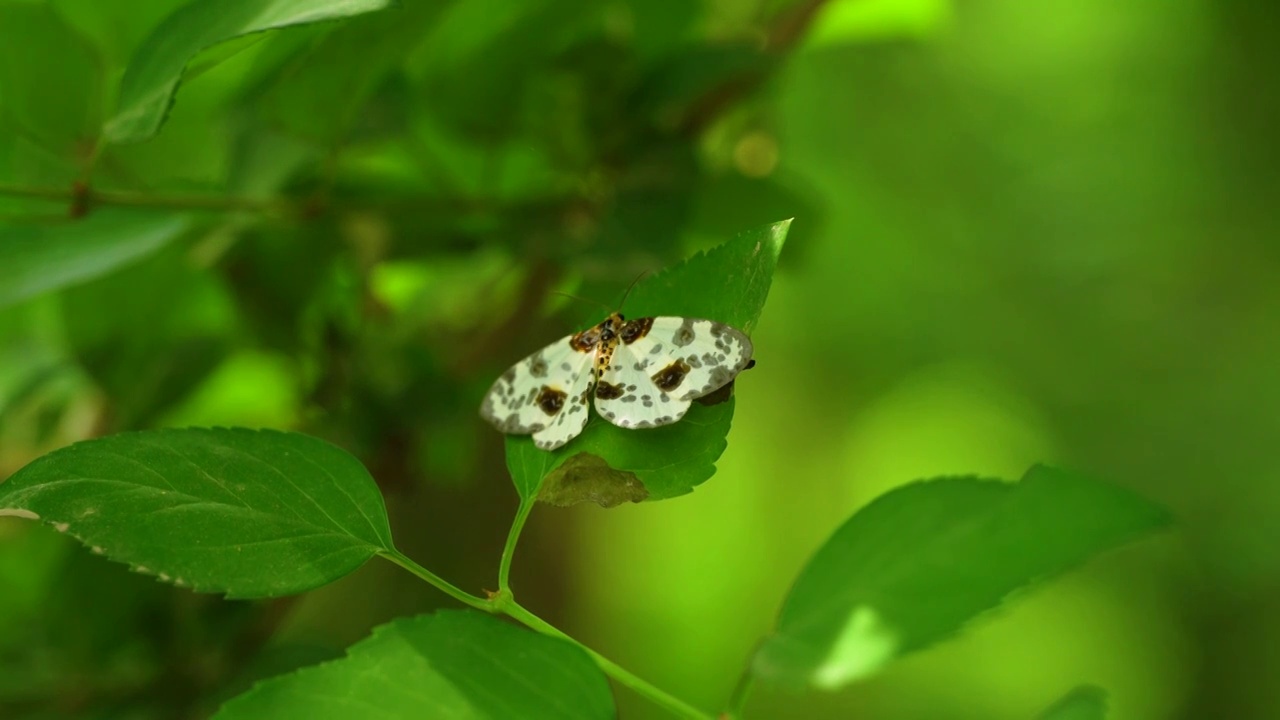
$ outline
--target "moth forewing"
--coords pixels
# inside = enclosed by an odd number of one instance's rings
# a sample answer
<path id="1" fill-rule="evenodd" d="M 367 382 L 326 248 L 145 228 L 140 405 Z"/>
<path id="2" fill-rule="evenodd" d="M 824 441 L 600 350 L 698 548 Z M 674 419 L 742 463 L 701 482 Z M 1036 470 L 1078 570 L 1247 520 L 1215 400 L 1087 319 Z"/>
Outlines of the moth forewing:
<path id="1" fill-rule="evenodd" d="M 550 450 L 560 447 L 581 432 L 588 419 L 588 405 L 595 376 L 592 367 L 596 349 L 573 344 L 577 335 L 566 337 L 533 354 L 512 366 L 495 381 L 486 395 L 481 408 L 481 415 L 502 432 L 513 434 L 532 434 L 535 442 L 541 448 Z"/>

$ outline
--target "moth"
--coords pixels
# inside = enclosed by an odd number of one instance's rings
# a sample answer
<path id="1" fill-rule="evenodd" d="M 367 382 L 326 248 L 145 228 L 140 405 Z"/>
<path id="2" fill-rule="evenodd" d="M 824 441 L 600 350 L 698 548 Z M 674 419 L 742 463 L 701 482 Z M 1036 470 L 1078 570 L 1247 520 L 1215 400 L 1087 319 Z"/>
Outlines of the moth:
<path id="1" fill-rule="evenodd" d="M 677 422 L 684 416 L 693 401 L 723 388 L 751 363 L 752 344 L 745 334 L 731 326 L 711 320 L 668 316 L 627 320 L 616 311 L 594 327 L 566 337 L 525 358 L 502 374 L 486 393 L 480 415 L 506 434 L 531 434 L 537 447 L 547 450 L 559 448 L 578 435 L 587 424 L 592 397 L 598 414 L 614 425 L 628 429 L 657 427 Z"/>

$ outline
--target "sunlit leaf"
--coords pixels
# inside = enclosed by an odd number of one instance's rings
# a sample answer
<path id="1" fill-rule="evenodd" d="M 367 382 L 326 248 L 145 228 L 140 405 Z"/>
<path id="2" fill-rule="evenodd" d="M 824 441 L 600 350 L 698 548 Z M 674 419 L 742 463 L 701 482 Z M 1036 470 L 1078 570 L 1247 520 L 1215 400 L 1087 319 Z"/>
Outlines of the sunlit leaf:
<path id="1" fill-rule="evenodd" d="M 81 220 L 45 225 L 0 225 L 0 308 L 32 296 L 102 275 L 154 252 L 180 235 L 190 226 L 187 217 L 173 214 L 114 209 L 102 209 Z"/>
<path id="2" fill-rule="evenodd" d="M 619 428 L 594 415 L 582 433 L 566 445 L 552 452 L 537 450 L 530 438 L 524 436 L 507 438 L 508 464 L 522 497 L 536 492 L 543 477 L 562 466 L 573 468 L 572 483 L 578 490 L 566 490 L 563 476 L 558 478 L 556 505 L 598 499 L 604 493 L 611 498 L 629 495 L 615 492 L 618 482 L 628 482 L 616 472 L 629 473 L 643 484 L 649 500 L 665 499 L 687 493 L 714 474 L 714 463 L 725 450 L 734 407 L 733 400 L 710 406 L 695 403 L 681 421 L 662 427 L 639 430 Z M 641 279 L 627 298 L 624 310 L 629 317 L 672 315 L 718 320 L 750 333 L 759 320 L 790 220 L 746 232 L 723 244 L 656 275 Z M 569 467 L 565 462 L 581 454 L 592 456 L 608 465 L 580 461 Z"/>
<path id="3" fill-rule="evenodd" d="M 393 0 L 193 0 L 166 18 L 148 37 L 134 54 L 122 80 L 117 111 L 105 126 L 105 136 L 112 142 L 134 142 L 144 140 L 156 134 L 164 122 L 187 64 L 200 51 L 231 39 L 266 30 L 347 17 L 383 9 L 393 4 Z"/>
<path id="4" fill-rule="evenodd" d="M 1164 510 L 1122 488 L 1044 466 L 1034 466 L 1018 484 L 970 477 L 943 478 L 906 485 L 882 496 L 850 518 L 813 557 L 798 578 L 781 611 L 776 630 L 764 643 L 753 666 L 756 674 L 831 690 L 874 673 L 891 660 L 952 635 L 970 620 L 1000 604 L 1008 594 L 1033 582 L 1061 572 L 1096 554 L 1170 522 Z"/>
<path id="5" fill-rule="evenodd" d="M 805 50 L 847 43 L 927 36 L 941 30 L 952 17 L 952 0 L 839 0 L 827 4 L 819 14 L 804 41 Z"/>
<path id="6" fill-rule="evenodd" d="M 375 629 L 372 636 L 350 647 L 346 657 L 262 682 L 253 689 L 223 705 L 215 720 L 306 718 L 310 720 L 383 720 L 387 718 L 434 718 L 594 720 L 616 717 L 612 697 L 604 674 L 582 650 L 565 641 L 540 635 L 475 611 L 444 611 L 433 614 L 400 619 Z"/>
<path id="7" fill-rule="evenodd" d="M 1038 716 L 1036 720 L 1106 720 L 1107 714 L 1107 692 L 1099 687 L 1086 685 L 1074 689 Z"/>
<path id="8" fill-rule="evenodd" d="M 266 597 L 286 595 L 323 585 L 356 569 L 376 552 L 392 546 L 383 500 L 364 467 L 350 454 L 323 441 L 302 434 L 238 429 L 186 429 L 128 433 L 74 444 L 33 461 L 0 486 L 0 513 L 39 519 L 75 537 L 99 553 L 180 586 L 237 597 Z"/>

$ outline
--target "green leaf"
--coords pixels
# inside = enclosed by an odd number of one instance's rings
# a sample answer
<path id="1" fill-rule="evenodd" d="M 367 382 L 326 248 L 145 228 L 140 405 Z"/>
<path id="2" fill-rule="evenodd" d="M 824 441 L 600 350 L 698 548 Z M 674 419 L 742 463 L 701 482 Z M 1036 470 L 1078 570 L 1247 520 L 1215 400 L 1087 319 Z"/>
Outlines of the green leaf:
<path id="1" fill-rule="evenodd" d="M 186 216 L 119 209 L 101 209 L 82 220 L 53 225 L 0 225 L 0 308 L 33 296 L 102 275 L 154 252 L 180 235 L 190 226 Z"/>
<path id="2" fill-rule="evenodd" d="M 292 132 L 326 146 L 338 141 L 348 134 L 365 109 L 368 99 L 391 72 L 401 64 L 445 5 L 437 3 L 421 3 L 405 7 L 403 12 L 381 13 L 351 21 L 313 44 L 303 56 L 293 59 L 279 74 L 277 83 L 259 101 L 276 121 Z"/>
<path id="3" fill-rule="evenodd" d="M 249 34 L 279 28 L 353 16 L 384 9 L 392 4 L 392 0 L 193 0 L 170 15 L 151 33 L 134 54 L 122 79 L 117 113 L 106 123 L 104 132 L 107 139 L 117 143 L 142 141 L 154 136 L 164 123 L 185 68 L 192 57 L 206 48 Z"/>
<path id="4" fill-rule="evenodd" d="M 175 244 L 119 271 L 63 291 L 58 295 L 66 345 L 79 365 L 103 392 L 111 410 L 112 430 L 145 429 L 170 407 L 187 397 L 228 354 L 236 336 L 237 320 L 235 309 L 224 285 L 207 270 L 191 266 L 184 247 Z"/>
<path id="5" fill-rule="evenodd" d="M 954 12 L 951 0 L 858 0 L 854 2 L 841 2 L 829 3 L 818 16 L 803 42 L 804 50 L 811 50 L 858 42 L 922 38 L 935 34 L 942 30 L 951 19 Z"/>
<path id="6" fill-rule="evenodd" d="M 266 681 L 224 705 L 214 720 L 235 720 L 305 718 L 309 720 L 383 720 L 387 718 L 551 719 L 584 720 L 616 717 L 608 682 L 593 661 L 579 648 L 568 642 L 528 631 L 479 612 L 468 611 L 442 611 L 434 614 L 399 619 L 375 629 L 372 636 L 348 648 L 347 657 Z"/>
<path id="7" fill-rule="evenodd" d="M 754 330 L 764 306 L 778 259 L 791 224 L 790 219 L 744 232 L 727 242 L 656 275 L 642 279 L 626 298 L 624 311 L 628 317 L 675 315 L 713 319 L 736 327 L 749 334 Z"/>
<path id="8" fill-rule="evenodd" d="M 392 542 L 382 498 L 364 467 L 348 453 L 321 440 L 296 433 L 215 428 L 152 431 L 121 434 L 74 444 L 33 461 L 0 486 L 0 513 L 39 519 L 73 536 L 100 553 L 176 585 L 243 598 L 288 595 L 323 585 L 351 572 L 380 550 L 390 550 Z"/>
<path id="9" fill-rule="evenodd" d="M 1037 720 L 1106 720 L 1107 714 L 1107 691 L 1095 686 L 1085 685 L 1074 689 L 1039 715 Z"/>
<path id="10" fill-rule="evenodd" d="M 514 484 L 521 499 L 527 499 L 536 495 L 544 477 L 567 458 L 538 449 L 528 436 L 508 435 L 506 439 L 506 462 Z"/>
<path id="11" fill-rule="evenodd" d="M 870 675 L 894 658 L 925 647 L 957 632 L 967 621 L 999 605 L 1008 594 L 1035 581 L 1060 573 L 1096 554 L 1170 522 L 1166 511 L 1122 488 L 1044 466 L 1034 466 L 1018 484 L 963 476 L 912 483 L 883 495 L 851 517 L 813 557 L 798 578 L 781 611 L 776 630 L 763 644 L 753 666 L 757 675 L 832 689 Z"/>
<path id="12" fill-rule="evenodd" d="M 730 401 L 712 405 L 694 404 L 682 420 L 669 426 L 640 430 L 621 429 L 594 415 L 582 433 L 563 447 L 551 452 L 538 450 L 528 436 L 507 438 L 508 465 L 522 498 L 539 491 L 545 477 L 555 494 L 539 498 L 563 505 L 592 500 L 604 505 L 645 496 L 627 491 L 630 476 L 642 483 L 650 501 L 685 495 L 714 474 L 714 463 L 725 450 L 735 402 Z M 725 243 L 636 284 L 625 302 L 627 317 L 673 315 L 718 320 L 750 333 L 758 321 L 790 223 L 789 219 L 744 233 Z"/>
<path id="13" fill-rule="evenodd" d="M 61 159 L 72 161 L 79 155 L 86 156 L 101 123 L 103 95 L 102 62 L 91 45 L 48 4 L 0 3 L 0 135 L 20 135 L 35 142 Z"/>

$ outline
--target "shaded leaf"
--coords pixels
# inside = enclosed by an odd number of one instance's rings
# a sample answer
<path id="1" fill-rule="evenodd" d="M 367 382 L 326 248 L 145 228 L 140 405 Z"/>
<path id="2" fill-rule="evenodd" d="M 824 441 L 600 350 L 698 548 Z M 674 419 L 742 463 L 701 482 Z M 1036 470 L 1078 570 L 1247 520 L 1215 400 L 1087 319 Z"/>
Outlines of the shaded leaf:
<path id="1" fill-rule="evenodd" d="M 209 273 L 188 263 L 183 247 L 172 246 L 122 270 L 66 290 L 58 297 L 67 344 L 77 362 L 105 393 L 114 430 L 142 429 L 152 424 L 159 415 L 189 395 L 228 354 L 236 326 L 235 312 L 225 288 Z"/>
<path id="2" fill-rule="evenodd" d="M 0 225 L 0 308 L 32 296 L 102 275 L 154 252 L 183 233 L 190 224 L 185 216 L 119 209 L 101 209 L 82 220 L 53 225 Z"/>
<path id="3" fill-rule="evenodd" d="M 970 477 L 943 478 L 906 485 L 882 496 L 852 516 L 812 558 L 795 583 L 780 614 L 776 631 L 764 642 L 753 667 L 757 675 L 832 689 L 869 675 L 894 658 L 929 645 L 957 632 L 966 622 L 1000 604 L 1010 592 L 1063 571 L 1104 550 L 1169 523 L 1166 511 L 1122 488 L 1044 466 L 1034 466 L 1018 484 Z"/>
<path id="4" fill-rule="evenodd" d="M 117 111 L 104 128 L 106 139 L 117 143 L 142 141 L 156 134 L 164 122 L 187 64 L 200 51 L 226 41 L 253 33 L 290 26 L 348 17 L 383 9 L 392 4 L 392 0 L 193 0 L 169 16 L 155 28 L 134 54 L 122 80 Z"/>
<path id="5" fill-rule="evenodd" d="M 77 538 L 97 552 L 180 586 L 237 597 L 271 597 L 291 594 L 326 584 L 354 570 L 376 552 L 393 547 L 382 497 L 364 467 L 348 453 L 319 439 L 295 433 L 216 428 L 127 433 L 74 444 L 33 461 L 0 486 L 0 513 L 39 519 Z"/>
<path id="6" fill-rule="evenodd" d="M 490 140 L 510 132 L 522 121 L 520 109 L 529 87 L 555 53 L 586 34 L 598 32 L 602 6 L 564 0 L 530 3 L 517 0 L 501 0 L 489 3 L 455 3 L 447 6 L 438 21 L 432 24 L 421 45 L 408 60 L 408 72 L 416 87 L 416 92 L 434 100 L 425 107 L 436 120 L 459 135 Z M 485 77 L 484 83 L 473 82 L 476 77 Z"/>
<path id="7" fill-rule="evenodd" d="M 70 160 L 81 150 L 85 156 L 101 122 L 103 94 L 102 62 L 90 44 L 48 4 L 0 3 L 0 127 L 5 135 L 17 133 L 36 142 L 59 157 Z"/>
<path id="8" fill-rule="evenodd" d="M 601 498 L 600 488 L 616 484 L 619 472 L 632 474 L 643 483 L 649 500 L 667 499 L 687 493 L 714 474 L 714 464 L 727 446 L 726 438 L 732 421 L 734 402 L 730 400 L 711 405 L 695 403 L 681 421 L 667 426 L 640 430 L 620 429 L 594 414 L 583 432 L 566 445 L 552 452 L 538 450 L 528 436 L 507 437 L 508 464 L 521 497 L 536 493 L 543 476 L 583 452 L 607 464 L 582 459 L 575 461 L 573 478 L 557 477 L 556 505 Z M 628 317 L 675 315 L 718 320 L 750 332 L 758 321 L 790 223 L 789 219 L 744 233 L 727 242 L 656 275 L 642 279 L 627 297 L 625 310 Z M 580 494 L 566 493 L 567 481 L 584 492 Z"/>
<path id="9" fill-rule="evenodd" d="M 466 718 L 504 720 L 510 718 L 584 720 L 616 717 L 611 694 L 605 675 L 582 650 L 563 640 L 540 635 L 475 611 L 442 611 L 434 614 L 399 619 L 374 630 L 372 636 L 350 647 L 346 657 L 265 681 L 224 705 L 215 720 L 239 720 L 289 718 L 349 720 L 399 718 Z"/>
<path id="10" fill-rule="evenodd" d="M 433 17 L 445 5 L 434 3 L 421 3 L 406 7 L 402 12 L 381 13 L 353 20 L 317 41 L 304 56 L 290 62 L 264 97 L 254 100 L 266 106 L 272 117 L 290 131 L 326 146 L 341 139 L 349 132 L 379 84 L 400 64 L 421 38 Z"/>
<path id="11" fill-rule="evenodd" d="M 1075 688 L 1061 699 L 1037 716 L 1038 720 L 1106 720 L 1107 714 L 1107 694 L 1105 690 L 1095 686 L 1085 685 Z"/>

